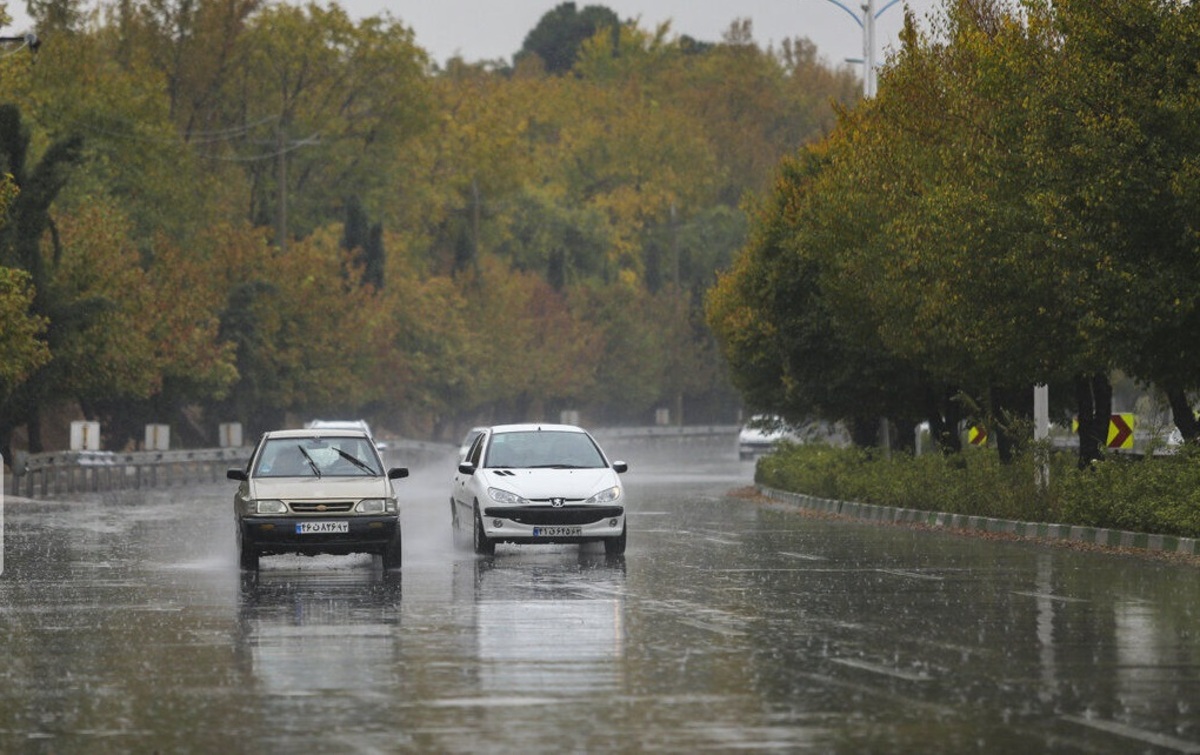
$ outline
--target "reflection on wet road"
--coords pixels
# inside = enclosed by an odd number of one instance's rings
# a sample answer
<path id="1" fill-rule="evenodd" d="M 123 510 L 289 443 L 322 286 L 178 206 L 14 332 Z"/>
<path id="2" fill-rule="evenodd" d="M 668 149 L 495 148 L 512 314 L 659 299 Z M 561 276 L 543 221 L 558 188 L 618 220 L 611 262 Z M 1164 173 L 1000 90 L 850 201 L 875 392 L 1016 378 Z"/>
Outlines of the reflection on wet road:
<path id="1" fill-rule="evenodd" d="M 830 752 L 1200 752 L 1200 581 L 1193 566 L 807 517 L 727 494 L 749 483 L 753 470 L 730 451 L 718 457 L 642 463 L 629 451 L 630 537 L 627 555 L 608 559 L 600 546 L 500 547 L 490 559 L 452 548 L 447 501 L 450 461 L 397 484 L 404 510 L 404 569 L 389 575 L 371 557 L 266 557 L 260 574 L 242 576 L 235 567 L 230 485 L 95 497 L 73 502 L 7 502 L 5 572 L 0 578 L 0 752 L 480 752 L 767 750 Z"/>

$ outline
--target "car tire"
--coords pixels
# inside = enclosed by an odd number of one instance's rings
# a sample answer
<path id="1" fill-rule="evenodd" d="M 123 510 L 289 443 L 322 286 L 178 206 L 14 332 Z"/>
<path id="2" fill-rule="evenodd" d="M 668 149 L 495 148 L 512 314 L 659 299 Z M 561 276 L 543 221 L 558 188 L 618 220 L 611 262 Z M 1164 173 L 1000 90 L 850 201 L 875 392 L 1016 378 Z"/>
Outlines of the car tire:
<path id="1" fill-rule="evenodd" d="M 473 542 L 474 552 L 478 555 L 490 556 L 495 554 L 495 542 L 487 537 L 484 531 L 481 516 L 477 510 L 474 517 L 473 538 Z"/>
<path id="2" fill-rule="evenodd" d="M 238 542 L 238 547 L 239 565 L 242 570 L 251 571 L 257 571 L 259 568 L 259 560 L 260 556 L 258 550 L 252 545 L 245 543 L 243 539 L 239 537 Z"/>
<path id="3" fill-rule="evenodd" d="M 402 562 L 402 541 L 401 532 L 398 526 L 393 538 L 389 542 L 382 553 L 382 564 L 384 571 L 389 570 L 400 569 Z"/>
<path id="4" fill-rule="evenodd" d="M 604 539 L 605 555 L 612 556 L 622 555 L 625 553 L 627 540 L 627 526 L 623 526 L 621 534 L 617 536 Z"/>

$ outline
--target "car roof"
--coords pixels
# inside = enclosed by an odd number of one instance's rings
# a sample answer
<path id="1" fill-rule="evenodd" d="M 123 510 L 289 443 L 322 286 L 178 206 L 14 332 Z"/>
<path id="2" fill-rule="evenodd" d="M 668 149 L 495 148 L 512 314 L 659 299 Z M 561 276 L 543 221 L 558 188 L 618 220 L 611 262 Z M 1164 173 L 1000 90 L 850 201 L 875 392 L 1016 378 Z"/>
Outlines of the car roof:
<path id="1" fill-rule="evenodd" d="M 308 438 L 331 437 L 354 437 L 369 438 L 368 433 L 357 427 L 351 428 L 314 428 L 279 430 L 264 432 L 264 437 L 272 439 L 281 438 Z"/>
<path id="2" fill-rule="evenodd" d="M 516 432 L 524 432 L 547 431 L 585 433 L 583 429 L 577 426 L 571 425 L 548 423 L 522 423 L 518 424 L 509 424 L 492 426 L 489 430 L 494 434 L 498 434 Z"/>

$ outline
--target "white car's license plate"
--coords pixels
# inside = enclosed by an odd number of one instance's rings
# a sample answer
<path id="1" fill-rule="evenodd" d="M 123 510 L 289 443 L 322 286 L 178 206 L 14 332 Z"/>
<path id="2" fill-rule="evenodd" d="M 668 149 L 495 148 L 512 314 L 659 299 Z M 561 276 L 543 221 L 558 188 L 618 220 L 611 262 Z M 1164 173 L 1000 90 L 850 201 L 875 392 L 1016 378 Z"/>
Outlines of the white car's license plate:
<path id="1" fill-rule="evenodd" d="M 533 530 L 533 537 L 559 537 L 582 536 L 582 527 L 576 526 L 547 526 L 543 527 L 535 527 Z"/>
<path id="2" fill-rule="evenodd" d="M 348 521 L 313 521 L 311 522 L 300 522 L 296 524 L 296 534 L 326 534 L 349 533 L 349 525 Z"/>

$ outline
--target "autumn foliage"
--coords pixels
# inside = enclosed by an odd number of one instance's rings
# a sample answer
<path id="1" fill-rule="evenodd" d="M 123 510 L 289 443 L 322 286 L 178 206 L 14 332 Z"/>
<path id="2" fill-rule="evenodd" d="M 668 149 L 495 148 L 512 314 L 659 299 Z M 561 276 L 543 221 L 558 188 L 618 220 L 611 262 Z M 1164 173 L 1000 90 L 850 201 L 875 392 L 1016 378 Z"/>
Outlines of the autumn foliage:
<path id="1" fill-rule="evenodd" d="M 450 440 L 477 422 L 558 418 L 561 410 L 579 410 L 588 422 L 652 422 L 656 408 L 671 407 L 674 419 L 731 420 L 740 401 L 728 384 L 701 312 L 702 295 L 745 239 L 744 197 L 767 186 L 777 160 L 833 125 L 834 103 L 857 98 L 855 75 L 826 65 L 806 39 L 763 50 L 746 22 L 734 24 L 724 40 L 702 44 L 628 21 L 571 44 L 575 61 L 565 70 L 528 49 L 514 63 L 432 62 L 402 20 L 387 15 L 354 21 L 341 7 L 202 0 L 196 3 L 103 2 L 95 15 L 49 14 L 39 20 L 40 51 L 0 58 L 0 88 L 13 116 L 0 155 L 6 213 L 0 223 L 0 402 L 0 441 L 23 427 L 31 450 L 40 450 L 45 410 L 67 403 L 103 423 L 110 447 L 136 440 L 146 422 L 170 422 L 180 443 L 211 445 L 219 422 L 242 421 L 248 434 L 318 416 L 368 417 L 383 430 Z"/>

